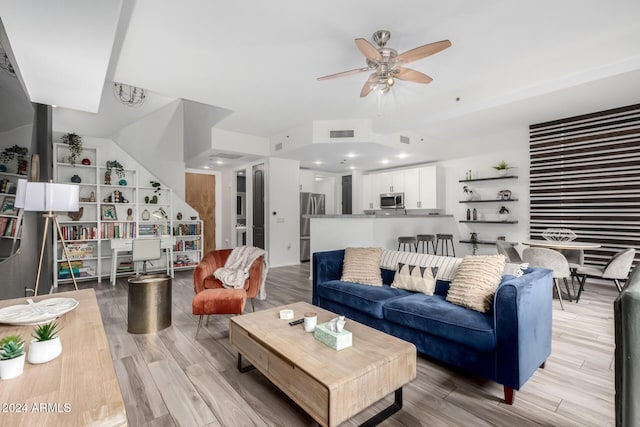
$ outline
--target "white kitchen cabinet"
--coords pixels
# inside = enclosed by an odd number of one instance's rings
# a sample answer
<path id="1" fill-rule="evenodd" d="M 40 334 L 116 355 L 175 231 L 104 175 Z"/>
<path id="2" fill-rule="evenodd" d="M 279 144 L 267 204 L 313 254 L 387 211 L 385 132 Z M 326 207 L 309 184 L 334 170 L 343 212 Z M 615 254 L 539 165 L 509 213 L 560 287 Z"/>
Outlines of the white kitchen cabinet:
<path id="1" fill-rule="evenodd" d="M 362 175 L 362 202 L 363 210 L 379 209 L 379 193 L 377 193 L 376 182 L 378 178 L 376 175 Z"/>
<path id="2" fill-rule="evenodd" d="M 427 166 L 419 168 L 419 201 L 419 207 L 422 209 L 438 209 L 442 208 L 442 198 L 439 194 L 438 187 L 439 181 L 438 177 L 440 173 L 437 166 Z"/>
<path id="3" fill-rule="evenodd" d="M 413 168 L 411 169 L 407 169 L 403 171 L 403 186 L 401 191 L 404 192 L 405 209 L 416 209 L 420 208 L 420 174 L 418 168 Z"/>

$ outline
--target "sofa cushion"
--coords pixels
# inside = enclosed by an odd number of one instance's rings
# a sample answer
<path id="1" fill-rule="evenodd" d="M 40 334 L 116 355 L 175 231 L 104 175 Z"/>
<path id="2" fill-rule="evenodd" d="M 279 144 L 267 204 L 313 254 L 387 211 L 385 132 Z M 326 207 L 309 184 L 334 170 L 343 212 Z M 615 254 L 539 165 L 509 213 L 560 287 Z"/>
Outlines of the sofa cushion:
<path id="1" fill-rule="evenodd" d="M 383 311 L 386 320 L 423 332 L 443 338 L 483 352 L 492 351 L 496 346 L 496 339 L 493 326 L 493 312 L 487 313 L 482 313 L 447 302 L 444 297 L 439 295 L 429 296 L 419 293 L 415 293 L 404 297 L 394 299 L 385 305 Z"/>
<path id="2" fill-rule="evenodd" d="M 438 267 L 437 279 L 445 281 L 451 281 L 454 275 L 456 270 L 462 259 L 453 257 L 426 254 L 413 252 L 395 251 L 384 249 L 382 254 L 380 267 L 385 269 L 396 270 L 398 267 L 398 263 L 402 263 L 424 267 Z"/>
<path id="3" fill-rule="evenodd" d="M 399 263 L 398 270 L 395 275 L 393 283 L 391 285 L 392 288 L 399 288 L 414 292 L 420 292 L 426 295 L 433 295 L 436 283 L 435 276 L 437 272 L 437 267 L 431 268 Z"/>
<path id="4" fill-rule="evenodd" d="M 449 289 L 446 300 L 454 304 L 460 305 L 480 312 L 485 313 L 490 309 L 493 301 L 493 297 L 497 288 L 501 281 L 505 263 L 505 255 L 498 255 L 474 256 L 466 256 L 458 267 Z"/>
<path id="5" fill-rule="evenodd" d="M 410 292 L 400 289 L 392 288 L 388 285 L 383 285 L 379 287 L 370 286 L 337 280 L 334 280 L 318 284 L 317 291 L 318 295 L 321 300 L 330 300 L 338 303 L 366 313 L 375 318 L 379 319 L 383 319 L 383 307 L 388 300 L 400 297 L 410 295 Z"/>
<path id="6" fill-rule="evenodd" d="M 380 261 L 382 253 L 382 248 L 346 248 L 343 263 L 342 281 L 358 283 L 375 286 L 382 286 L 382 279 L 380 269 Z"/>

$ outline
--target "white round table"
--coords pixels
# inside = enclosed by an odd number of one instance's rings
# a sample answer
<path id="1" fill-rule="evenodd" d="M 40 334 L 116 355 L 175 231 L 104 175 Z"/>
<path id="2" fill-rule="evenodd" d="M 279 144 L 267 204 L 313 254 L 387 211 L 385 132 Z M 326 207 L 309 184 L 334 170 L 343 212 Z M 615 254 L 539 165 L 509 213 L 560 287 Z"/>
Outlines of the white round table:
<path id="1" fill-rule="evenodd" d="M 531 240 L 522 242 L 525 245 L 535 247 L 541 247 L 559 250 L 570 249 L 580 249 L 584 250 L 591 249 L 595 249 L 601 247 L 601 245 L 596 243 L 583 242 L 575 241 L 560 241 L 538 240 Z"/>

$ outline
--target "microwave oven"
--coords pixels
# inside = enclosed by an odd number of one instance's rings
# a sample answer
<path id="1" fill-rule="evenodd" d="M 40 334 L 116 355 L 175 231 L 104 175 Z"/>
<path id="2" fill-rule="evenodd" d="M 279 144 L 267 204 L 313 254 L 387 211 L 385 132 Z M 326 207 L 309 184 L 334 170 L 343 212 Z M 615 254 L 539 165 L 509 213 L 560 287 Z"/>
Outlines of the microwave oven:
<path id="1" fill-rule="evenodd" d="M 401 193 L 386 193 L 380 194 L 380 209 L 404 209 L 404 193 L 400 192 Z"/>

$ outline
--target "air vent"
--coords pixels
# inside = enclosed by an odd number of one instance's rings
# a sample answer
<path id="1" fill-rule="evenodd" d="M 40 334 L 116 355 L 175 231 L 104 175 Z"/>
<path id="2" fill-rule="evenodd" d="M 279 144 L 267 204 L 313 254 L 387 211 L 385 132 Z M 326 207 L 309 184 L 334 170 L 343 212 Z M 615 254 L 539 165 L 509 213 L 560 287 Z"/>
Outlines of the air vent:
<path id="1" fill-rule="evenodd" d="M 410 144 L 410 139 L 409 137 L 400 135 L 400 143 L 409 144 Z"/>
<path id="2" fill-rule="evenodd" d="M 239 159 L 243 157 L 243 155 L 237 154 L 225 153 L 219 152 L 215 152 L 217 153 L 211 153 L 210 156 L 209 160 L 212 161 L 216 158 L 220 158 L 224 159 L 235 160 Z"/>
<path id="3" fill-rule="evenodd" d="M 354 130 L 330 130 L 330 138 L 353 138 L 355 133 Z"/>
<path id="4" fill-rule="evenodd" d="M 275 144 L 274 149 L 274 151 L 279 151 L 283 149 L 283 144 L 282 142 L 280 143 Z"/>

